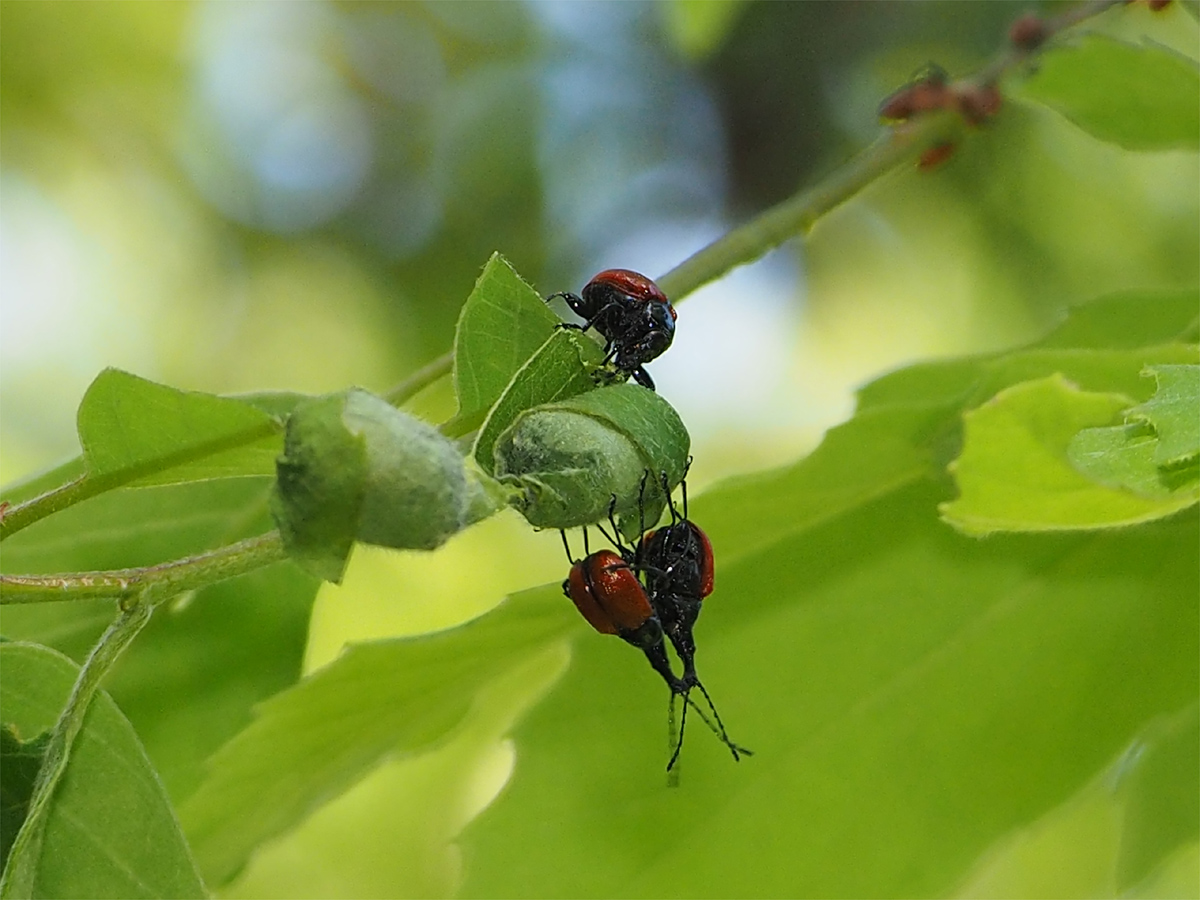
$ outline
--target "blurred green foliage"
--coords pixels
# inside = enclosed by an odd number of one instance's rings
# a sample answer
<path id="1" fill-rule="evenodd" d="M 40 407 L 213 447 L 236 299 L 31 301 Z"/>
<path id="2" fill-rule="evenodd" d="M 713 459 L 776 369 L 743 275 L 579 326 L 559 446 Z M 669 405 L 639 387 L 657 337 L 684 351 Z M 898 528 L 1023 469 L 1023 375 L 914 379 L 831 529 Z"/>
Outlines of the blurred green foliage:
<path id="1" fill-rule="evenodd" d="M 557 538 L 504 513 L 423 556 L 355 547 L 341 587 L 322 586 L 287 563 L 180 598 L 158 613 L 108 683 L 139 779 L 160 773 L 208 884 L 224 896 L 1061 895 L 1194 895 L 1200 812 L 1195 808 L 1198 560 L 1193 438 L 1200 187 L 1194 150 L 1196 6 L 1178 1 L 1157 14 L 1138 2 L 1098 17 L 1042 69 L 1012 74 L 1003 111 L 937 170 L 895 172 L 828 216 L 791 256 L 802 277 L 755 286 L 727 287 L 697 362 L 703 300 L 681 308 L 679 340 L 654 373 L 694 434 L 693 512 L 717 547 L 717 586 L 698 629 L 698 665 L 734 737 L 757 752 L 738 766 L 692 721 L 678 790 L 666 789 L 662 685 L 628 647 L 589 632 L 557 591 L 565 565 Z M 453 326 L 483 262 L 500 249 L 541 294 L 577 286 L 601 265 L 665 268 L 704 243 L 703 233 L 785 196 L 874 135 L 877 100 L 932 58 L 963 75 L 1001 46 L 1011 3 L 667 4 L 31 4 L 0 1 L 2 478 L 7 482 L 77 452 L 72 419 L 85 387 L 106 365 L 203 392 L 382 389 L 451 346 Z M 145 565 L 221 545 L 270 528 L 263 463 L 271 438 L 189 478 L 111 491 L 40 521 L 4 543 L 3 571 L 33 573 Z M 130 408 L 85 401 L 78 418 L 81 443 L 114 447 L 105 472 L 167 454 L 208 427 L 259 426 L 281 400 L 221 401 L 144 382 Z M 2 632 L 82 658 L 112 615 L 111 603 L 4 606 Z M 1136 435 L 1143 470 L 1184 465 L 1134 528 L 1096 528 L 1128 521 L 1123 432 L 1071 459 L 1072 436 L 1130 425 L 1154 430 Z M 511 385 L 511 365 L 495 377 L 432 386 L 409 406 L 433 422 L 468 412 L 481 422 Z M 510 321 L 500 307 L 459 363 L 521 362 L 543 344 L 546 324 Z M 1055 484 L 1086 487 L 1060 534 L 1035 533 Z M 769 381 L 729 390 L 771 337 L 788 350 Z M 982 542 L 949 528 L 972 503 L 1000 533 Z M 798 462 L 820 429 L 846 416 L 855 384 L 917 358 L 859 391 L 856 414 Z M 1150 61 L 1151 77 L 1092 78 L 1096 47 L 1114 67 Z M 5 667 L 4 722 L 20 720 L 11 685 L 39 679 Z M 130 886 L 64 858 L 52 875 Z M 154 423 L 154 407 L 199 416 L 173 436 Z M 1081 302 L 1101 295 L 1039 344 L 1016 350 Z M 83 472 L 77 462 L 34 484 L 51 486 Z M 1136 96 L 1106 105 L 1095 98 L 1129 86 Z M 781 469 L 753 474 L 761 459 L 789 460 Z M 971 475 L 1001 489 L 972 495 Z M 743 348 L 735 324 L 759 326 Z M 146 893 L 192 892 L 184 880 Z M 87 893 L 77 880 L 46 893 Z M 128 863 L 153 872 L 167 856 Z M 764 423 L 738 417 L 758 403 Z"/>

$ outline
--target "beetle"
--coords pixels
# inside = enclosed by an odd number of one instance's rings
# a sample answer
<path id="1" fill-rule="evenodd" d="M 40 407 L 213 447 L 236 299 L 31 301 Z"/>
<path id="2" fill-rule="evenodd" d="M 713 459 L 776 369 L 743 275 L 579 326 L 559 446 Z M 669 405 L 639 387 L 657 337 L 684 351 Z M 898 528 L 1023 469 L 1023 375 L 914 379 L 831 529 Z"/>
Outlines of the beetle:
<path id="1" fill-rule="evenodd" d="M 578 295 L 570 292 L 561 292 L 550 295 L 546 302 L 561 297 L 574 312 L 586 321 L 583 326 L 565 325 L 585 331 L 592 327 L 606 340 L 604 363 L 612 363 L 615 369 L 644 387 L 654 391 L 654 382 L 643 366 L 666 351 L 672 343 L 676 325 L 677 313 L 667 297 L 652 280 L 629 269 L 609 269 L 601 272 L 591 279 Z"/>
<path id="2" fill-rule="evenodd" d="M 589 553 L 587 546 L 587 533 L 584 529 L 585 558 L 572 561 L 572 567 L 561 588 L 592 627 L 601 634 L 614 634 L 643 651 L 650 664 L 663 678 L 673 695 L 684 690 L 683 684 L 672 671 L 666 653 L 663 628 L 655 613 L 643 586 L 622 554 L 607 549 Z M 560 532 L 569 560 L 572 556 L 565 532 Z"/>
<path id="3" fill-rule="evenodd" d="M 663 486 L 671 517 L 671 524 L 643 535 L 634 558 L 645 574 L 647 592 L 667 636 L 684 666 L 683 682 L 690 684 L 697 683 L 694 660 L 696 650 L 693 629 L 700 612 L 703 599 L 712 593 L 714 582 L 714 555 L 711 541 L 703 530 L 688 518 L 686 480 L 681 480 L 683 510 L 681 516 L 671 496 L 665 476 Z"/>
<path id="4" fill-rule="evenodd" d="M 682 713 L 678 740 L 668 766 L 670 772 L 681 751 L 688 705 L 692 706 L 718 738 L 729 748 L 736 761 L 743 755 L 753 755 L 752 751 L 736 744 L 729 738 L 713 701 L 696 673 L 694 659 L 696 650 L 693 629 L 700 612 L 703 599 L 712 593 L 714 582 L 714 555 L 711 541 L 703 530 L 687 517 L 686 469 L 680 482 L 683 510 L 681 515 L 672 498 L 666 473 L 660 474 L 671 517 L 671 524 L 642 535 L 634 555 L 634 565 L 642 571 L 651 605 L 684 668 L 682 682 L 686 701 Z M 687 696 L 694 687 L 699 689 L 713 715 L 715 726 Z M 674 702 L 673 696 L 669 714 L 673 724 Z"/>

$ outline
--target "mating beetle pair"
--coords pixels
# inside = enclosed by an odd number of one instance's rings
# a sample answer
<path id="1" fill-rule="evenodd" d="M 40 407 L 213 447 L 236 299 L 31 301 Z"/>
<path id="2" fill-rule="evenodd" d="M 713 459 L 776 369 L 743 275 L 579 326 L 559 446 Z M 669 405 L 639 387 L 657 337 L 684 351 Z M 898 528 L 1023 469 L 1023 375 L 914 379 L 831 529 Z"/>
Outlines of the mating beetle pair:
<path id="1" fill-rule="evenodd" d="M 655 389 L 654 382 L 643 366 L 666 351 L 673 341 L 677 315 L 669 300 L 652 280 L 631 270 L 611 269 L 597 274 L 583 289 L 580 296 L 569 292 L 552 293 L 547 302 L 561 296 L 575 313 L 585 319 L 585 326 L 563 325 L 585 331 L 592 327 L 606 340 L 604 364 L 611 363 L 616 370 L 626 376 L 632 376 L 637 383 L 651 390 Z"/>
<path id="2" fill-rule="evenodd" d="M 693 630 L 703 599 L 713 590 L 713 549 L 705 532 L 687 517 L 686 482 L 683 486 L 683 515 L 677 510 L 664 473 L 662 480 L 671 515 L 671 524 L 646 534 L 643 522 L 636 548 L 623 545 L 612 513 L 616 498 L 610 507 L 611 534 L 598 526 L 617 549 L 589 552 L 586 527 L 584 531 L 585 558 L 574 560 L 564 531 L 562 537 L 572 568 L 562 590 L 597 632 L 616 635 L 642 650 L 653 668 L 660 674 L 671 691 L 672 725 L 675 696 L 683 696 L 684 703 L 678 739 L 666 770 L 672 770 L 682 748 L 688 706 L 692 706 L 737 759 L 751 752 L 730 741 L 710 696 L 696 674 Z M 684 667 L 682 678 L 675 675 L 667 656 L 664 640 L 669 640 Z M 698 688 L 712 711 L 715 726 L 690 698 L 691 689 Z M 640 491 L 644 496 L 647 472 Z"/>

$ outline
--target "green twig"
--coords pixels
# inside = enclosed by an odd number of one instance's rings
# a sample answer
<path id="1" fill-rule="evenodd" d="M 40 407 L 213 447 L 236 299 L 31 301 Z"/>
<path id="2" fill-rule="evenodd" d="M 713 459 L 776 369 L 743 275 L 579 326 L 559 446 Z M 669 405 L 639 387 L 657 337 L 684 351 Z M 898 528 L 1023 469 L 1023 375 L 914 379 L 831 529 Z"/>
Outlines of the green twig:
<path id="1" fill-rule="evenodd" d="M 823 216 L 893 169 L 913 160 L 927 147 L 956 135 L 961 129 L 961 122 L 953 114 L 941 113 L 888 131 L 867 148 L 814 186 L 769 209 L 700 250 L 657 280 L 664 293 L 675 302 L 739 266 L 756 260 L 791 237 L 806 233 Z"/>
<path id="2" fill-rule="evenodd" d="M 451 371 L 454 358 L 453 351 L 449 351 L 410 375 L 402 382 L 383 395 L 386 400 L 393 406 L 398 407 L 402 405 L 422 390 Z"/>
<path id="3" fill-rule="evenodd" d="M 256 570 L 286 558 L 279 531 L 274 531 L 200 554 L 146 567 L 102 571 L 39 575 L 0 575 L 0 604 L 29 603 L 114 597 L 123 599 L 140 595 L 141 601 L 152 604 L 171 596 Z"/>
<path id="4" fill-rule="evenodd" d="M 33 790 L 27 815 L 15 839 L 0 884 L 0 898 L 30 898 L 35 891 L 44 834 L 54 792 L 67 768 L 73 743 L 82 727 L 88 709 L 102 679 L 149 620 L 153 605 L 140 598 L 123 610 L 94 647 L 80 671 L 65 706 L 52 731 Z"/>
<path id="5" fill-rule="evenodd" d="M 893 126 L 867 148 L 812 187 L 771 208 L 707 246 L 656 280 L 667 296 L 675 302 L 740 265 L 751 263 L 793 236 L 806 234 L 819 219 L 889 172 L 916 159 L 927 148 L 962 137 L 966 129 L 959 114 L 944 111 L 917 116 L 912 121 Z M 995 86 L 1004 76 L 1026 64 L 1057 34 L 1120 3 L 1124 0 L 1090 0 L 1042 22 L 1042 40 L 1037 46 L 1024 48 L 1007 44 L 985 68 L 956 83 L 960 88 Z"/>
<path id="6" fill-rule="evenodd" d="M 160 456 L 152 460 L 115 471 L 98 474 L 87 473 L 29 500 L 0 509 L 0 540 L 4 540 L 37 521 L 97 495 L 197 460 L 232 450 L 263 439 L 279 432 L 282 426 L 272 420 L 238 434 L 190 447 L 182 452 Z"/>
<path id="7" fill-rule="evenodd" d="M 950 112 L 937 112 L 887 129 L 874 143 L 812 187 L 802 191 L 722 236 L 656 280 L 675 304 L 699 288 L 737 267 L 754 261 L 792 237 L 804 234 L 822 217 L 878 179 L 917 158 L 926 149 L 962 135 L 964 128 L 960 117 Z M 959 84 L 994 85 L 1040 52 L 1041 47 L 1025 48 L 1006 45 L 987 66 Z M 427 386 L 451 371 L 454 359 L 452 350 L 423 367 L 384 396 L 397 407 Z M 1042 47 L 1056 34 L 1123 2 L 1119 0 L 1089 0 L 1044 21 Z"/>

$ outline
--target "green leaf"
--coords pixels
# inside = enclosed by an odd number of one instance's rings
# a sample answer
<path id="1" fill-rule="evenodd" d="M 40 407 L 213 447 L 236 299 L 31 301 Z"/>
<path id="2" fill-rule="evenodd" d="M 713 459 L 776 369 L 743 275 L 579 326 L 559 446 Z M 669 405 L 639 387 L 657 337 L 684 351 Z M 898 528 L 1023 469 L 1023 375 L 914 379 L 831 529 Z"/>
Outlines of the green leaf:
<path id="1" fill-rule="evenodd" d="M 159 609 L 105 685 L 137 730 L 173 797 L 184 797 L 199 780 L 201 760 L 250 720 L 250 706 L 291 684 L 299 677 L 312 602 L 319 583 L 288 562 L 213 586 Z M 266 502 L 272 483 L 268 479 L 245 478 L 112 491 L 33 524 L 4 542 L 0 565 L 6 572 L 40 573 L 105 569 L 159 563 L 261 533 L 271 527 Z M 5 637 L 46 644 L 81 662 L 113 617 L 112 602 L 100 601 L 4 606 L 1 618 Z"/>
<path id="2" fill-rule="evenodd" d="M 1073 467 L 1066 453 L 1071 440 L 1083 428 L 1109 424 L 1130 402 L 1121 395 L 1080 391 L 1061 376 L 1056 375 L 1006 388 L 986 404 L 964 415 L 965 439 L 962 454 L 949 466 L 959 488 L 959 498 L 940 507 L 944 519 L 967 534 L 983 535 L 997 531 L 1029 531 L 1111 527 L 1142 522 L 1169 515 L 1196 502 L 1196 491 L 1153 499 L 1095 483 Z"/>
<path id="3" fill-rule="evenodd" d="M 798 464 L 774 471 L 736 478 L 715 486 L 704 495 L 703 504 L 711 517 L 703 525 L 724 561 L 736 561 L 785 536 L 796 535 L 915 483 L 935 476 L 958 448 L 954 406 L 933 404 L 922 407 L 915 404 L 888 409 L 872 409 L 829 431 L 818 448 Z M 770 523 L 770 528 L 756 527 L 756 523 Z"/>
<path id="4" fill-rule="evenodd" d="M 1021 88 L 1022 95 L 1046 104 L 1095 137 L 1132 150 L 1196 149 L 1200 144 L 1200 73 L 1195 62 L 1157 45 L 1132 46 L 1098 34 L 1088 34 L 1051 48 L 1040 57 L 1036 71 Z"/>
<path id="5" fill-rule="evenodd" d="M 56 488 L 60 488 L 73 481 L 80 479 L 86 472 L 86 466 L 82 456 L 77 456 L 61 464 L 10 485 L 4 487 L 2 501 L 13 505 L 22 503 Z"/>
<path id="6" fill-rule="evenodd" d="M 282 422 L 248 402 L 206 394 L 176 390 L 114 369 L 106 369 L 93 381 L 78 410 L 78 431 L 83 450 L 82 462 L 70 462 L 11 491 L 4 501 L 12 505 L 0 521 L 5 539 L 51 514 L 118 487 L 141 486 L 271 474 L 282 442 Z M 34 498 L 44 491 L 56 491 L 52 496 L 35 503 Z M 266 405 L 279 405 L 279 401 L 266 399 Z"/>
<path id="7" fill-rule="evenodd" d="M 525 491 L 516 505 L 533 526 L 563 529 L 602 521 L 613 507 L 622 518 L 622 531 L 631 535 L 644 519 L 647 528 L 657 521 L 667 502 L 659 479 L 664 473 L 671 488 L 680 482 L 687 464 L 691 440 L 677 413 L 660 395 L 635 384 L 617 384 L 521 412 L 496 441 L 494 453 L 498 479 Z"/>
<path id="8" fill-rule="evenodd" d="M 921 364 L 889 374 L 866 386 L 859 392 L 859 412 L 880 406 L 945 402 L 963 409 L 973 408 L 986 401 L 1002 389 L 1057 373 L 1088 391 L 1121 393 L 1135 399 L 1149 398 L 1153 387 L 1140 373 L 1148 364 L 1183 364 L 1195 362 L 1198 353 L 1196 345 L 1170 343 L 1122 350 L 1051 348 L 1034 347 L 1000 354 Z"/>
<path id="9" fill-rule="evenodd" d="M 1125 489 L 1149 498 L 1167 497 L 1180 486 L 1167 481 L 1154 459 L 1157 441 L 1152 430 L 1145 426 L 1124 425 L 1100 428 L 1086 428 L 1077 433 L 1070 441 L 1067 448 L 1067 457 L 1075 468 L 1092 480 L 1107 487 Z"/>
<path id="10" fill-rule="evenodd" d="M 1193 841 L 1177 848 L 1159 867 L 1151 876 L 1128 891 L 1125 896 L 1147 900 L 1161 900 L 1161 898 L 1188 898 L 1200 896 L 1200 842 Z"/>
<path id="11" fill-rule="evenodd" d="M 1154 723 L 1126 756 L 1119 775 L 1118 788 L 1124 799 L 1124 824 L 1116 873 L 1119 891 L 1144 880 L 1181 845 L 1193 843 L 1200 835 L 1200 745 L 1200 716 L 1194 704 L 1181 713 Z"/>
<path id="12" fill-rule="evenodd" d="M 97 694 L 73 749 L 68 771 L 53 799 L 38 863 L 34 893 L 40 897 L 202 897 L 206 895 L 167 797 L 132 728 L 108 695 Z M 4 669 L 3 720 L 20 734 L 34 735 L 53 726 L 79 671 L 73 663 L 46 648 L 26 643 L 0 643 L 0 659 Z"/>
<path id="13" fill-rule="evenodd" d="M 1197 707 L 1193 704 L 1178 713 L 1151 721 L 1117 757 L 1075 794 L 1036 821 L 1000 838 L 981 858 L 955 895 L 964 897 L 1187 896 L 1192 894 L 1141 890 L 1160 880 L 1181 849 L 1193 846 L 1200 827 L 1200 780 L 1197 776 Z M 1190 881 L 1197 881 L 1195 868 Z"/>
<path id="14" fill-rule="evenodd" d="M 26 817 L 33 794 L 34 786 L 50 735 L 48 730 L 26 741 L 22 741 L 11 724 L 0 725 L 0 870 L 5 865 L 17 833 Z"/>
<path id="15" fill-rule="evenodd" d="M 205 877 L 220 885 L 234 875 L 256 845 L 292 826 L 326 799 L 349 787 L 390 753 L 412 753 L 444 740 L 465 718 L 477 694 L 492 681 L 553 645 L 582 624 L 557 589 L 540 589 L 517 595 L 483 617 L 458 628 L 413 638 L 354 645 L 334 662 L 261 706 L 255 721 L 212 758 L 209 777 L 184 805 L 180 815 Z"/>
<path id="16" fill-rule="evenodd" d="M 1129 411 L 1129 417 L 1146 421 L 1153 427 L 1158 439 L 1154 454 L 1155 462 L 1161 466 L 1177 464 L 1200 454 L 1200 365 L 1160 365 L 1148 367 L 1146 374 L 1156 377 L 1158 388 L 1153 398 Z"/>
<path id="17" fill-rule="evenodd" d="M 490 475 L 495 475 L 494 446 L 501 433 L 510 426 L 517 416 L 526 409 L 568 398 L 593 390 L 596 386 L 592 373 L 603 359 L 603 353 L 596 343 L 573 330 L 558 329 L 518 371 L 500 398 L 491 409 L 475 443 L 473 455 L 479 466 Z"/>
<path id="18" fill-rule="evenodd" d="M 150 484 L 271 473 L 280 445 L 281 424 L 273 417 L 240 400 L 170 388 L 115 369 L 106 369 L 93 381 L 78 410 L 78 430 L 89 477 L 102 477 L 112 482 Z"/>
<path id="19" fill-rule="evenodd" d="M 699 671 L 732 737 L 756 752 L 738 765 L 704 727 L 689 726 L 679 789 L 666 788 L 665 693 L 647 666 L 618 642 L 585 633 L 577 643 L 570 671 L 548 697 L 516 730 L 517 764 L 506 791 L 461 839 L 467 866 L 463 896 L 933 896 L 949 893 L 980 854 L 1015 827 L 1034 821 L 1093 777 L 1154 717 L 1195 701 L 1200 651 L 1198 528 L 1193 516 L 1138 528 L 1078 534 L 999 536 L 984 543 L 956 534 L 930 514 L 943 489 L 926 481 L 875 496 L 797 529 L 787 515 L 751 519 L 725 530 L 744 550 L 731 562 L 716 535 L 717 585 L 696 628 Z M 755 508 L 809 506 L 800 480 L 746 479 L 720 489 L 722 510 L 742 500 Z M 693 515 L 707 529 L 719 519 L 708 494 L 693 499 Z M 850 471 L 868 452 L 846 462 Z"/>
<path id="20" fill-rule="evenodd" d="M 548 339 L 561 322 L 536 291 L 520 277 L 506 260 L 496 252 L 489 260 L 462 309 L 456 331 L 453 378 L 459 405 L 456 421 L 476 423 L 451 432 L 459 435 L 473 430 L 504 391 L 515 374 Z"/>
<path id="21" fill-rule="evenodd" d="M 37 522 L 6 540 L 0 558 L 0 572 L 34 574 L 151 565 L 206 550 L 266 531 L 271 527 L 266 502 L 274 479 L 258 478 L 223 479 L 111 491 Z"/>
<path id="22" fill-rule="evenodd" d="M 1177 342 L 1195 342 L 1198 313 L 1200 309 L 1200 290 L 1192 289 L 1171 291 L 1125 291 L 1104 296 L 1070 308 L 1063 322 L 1032 346 L 1044 348 L 1109 349 L 1133 349 Z"/>
<path id="23" fill-rule="evenodd" d="M 273 427 L 271 435 L 237 448 L 195 458 L 187 464 L 139 479 L 133 483 L 140 486 L 215 478 L 273 474 L 275 460 L 281 448 L 281 439 L 274 433 L 282 430 L 282 426 Z M 88 473 L 88 461 L 81 455 L 60 465 L 4 488 L 3 500 L 11 504 L 21 503 L 77 480 Z M 274 392 L 215 399 L 231 401 L 241 406 L 233 407 L 219 404 L 221 410 L 232 412 L 235 418 L 245 417 L 244 405 L 251 407 L 282 423 L 297 404 L 312 398 L 308 395 L 286 392 Z M 97 377 L 92 389 L 102 384 L 101 394 L 119 394 L 123 385 L 132 387 L 135 394 L 148 385 L 147 398 L 166 390 L 169 407 L 182 393 L 185 398 L 213 399 L 211 395 L 183 393 L 110 368 Z M 103 414 L 98 410 L 89 410 L 89 419 Z"/>

